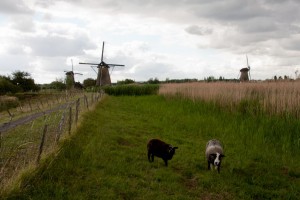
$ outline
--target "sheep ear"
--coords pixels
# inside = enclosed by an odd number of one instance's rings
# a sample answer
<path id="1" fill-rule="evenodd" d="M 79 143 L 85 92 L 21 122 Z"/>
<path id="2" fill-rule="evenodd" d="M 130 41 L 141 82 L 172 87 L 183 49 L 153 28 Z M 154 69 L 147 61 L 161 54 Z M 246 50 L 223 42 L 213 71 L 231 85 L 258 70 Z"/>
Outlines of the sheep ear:
<path id="1" fill-rule="evenodd" d="M 224 157 L 226 156 L 222 154 L 219 156 Z"/>
<path id="2" fill-rule="evenodd" d="M 173 149 L 178 149 L 178 147 L 173 147 Z"/>

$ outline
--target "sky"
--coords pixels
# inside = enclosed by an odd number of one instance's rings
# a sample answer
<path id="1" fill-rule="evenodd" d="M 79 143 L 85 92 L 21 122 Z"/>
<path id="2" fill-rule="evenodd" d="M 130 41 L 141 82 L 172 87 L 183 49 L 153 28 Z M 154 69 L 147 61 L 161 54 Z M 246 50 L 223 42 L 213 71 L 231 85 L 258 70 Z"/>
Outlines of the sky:
<path id="1" fill-rule="evenodd" d="M 105 41 L 104 58 L 105 63 L 124 64 L 125 67 L 110 68 L 112 82 L 130 79 L 137 81 L 146 81 L 153 77 L 162 81 L 168 79 L 176 79 L 195 78 L 200 80 L 210 76 L 217 78 L 222 77 L 230 79 L 239 77 L 239 69 L 247 67 L 246 54 L 249 62 L 251 79 L 258 80 L 271 79 L 275 76 L 287 76 L 294 78 L 300 74 L 300 1 L 296 0 L 148 0 L 0 0 L 0 75 L 10 75 L 15 71 L 24 71 L 29 72 L 36 83 L 42 84 L 65 79 L 65 71 L 72 71 L 72 60 L 74 72 L 84 74 L 75 76 L 75 81 L 83 82 L 87 78 L 96 78 L 97 74 L 91 66 L 78 64 L 79 62 L 100 63 L 102 47 L 102 42 Z"/>

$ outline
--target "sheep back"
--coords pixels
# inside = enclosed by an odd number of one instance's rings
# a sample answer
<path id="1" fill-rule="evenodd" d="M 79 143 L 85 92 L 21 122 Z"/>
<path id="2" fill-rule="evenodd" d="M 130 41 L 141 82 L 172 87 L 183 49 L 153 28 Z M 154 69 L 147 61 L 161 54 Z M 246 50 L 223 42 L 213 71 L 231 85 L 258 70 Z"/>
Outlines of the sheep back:
<path id="1" fill-rule="evenodd" d="M 217 139 L 213 139 L 209 141 L 208 142 L 206 146 L 206 150 L 205 154 L 207 159 L 208 159 L 210 154 L 214 154 L 216 153 L 223 154 L 223 147 L 220 141 L 216 140 Z"/>

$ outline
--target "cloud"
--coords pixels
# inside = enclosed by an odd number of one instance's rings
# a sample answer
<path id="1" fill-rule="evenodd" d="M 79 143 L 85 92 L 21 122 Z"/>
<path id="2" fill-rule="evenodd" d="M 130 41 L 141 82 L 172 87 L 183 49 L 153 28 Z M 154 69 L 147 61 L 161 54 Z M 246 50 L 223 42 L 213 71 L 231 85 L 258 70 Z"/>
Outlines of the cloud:
<path id="1" fill-rule="evenodd" d="M 0 13 L 9 14 L 32 14 L 34 11 L 22 0 L 1 0 L 0 3 Z"/>
<path id="2" fill-rule="evenodd" d="M 126 0 L 122 1 L 98 0 L 2 0 L 0 4 L 1 19 L 0 36 L 1 45 L 0 50 L 0 57 L 5 58 L 16 59 L 9 62 L 2 59 L 3 64 L 7 67 L 20 66 L 34 72 L 34 75 L 49 73 L 48 78 L 57 76 L 62 66 L 70 67 L 70 59 L 78 61 L 99 62 L 101 55 L 102 41 L 106 41 L 104 57 L 106 62 L 126 65 L 125 68 L 115 68 L 112 77 L 113 81 L 130 77 L 136 80 L 145 80 L 156 77 L 160 79 L 171 78 L 203 78 L 211 75 L 237 78 L 236 74 L 245 63 L 245 53 L 251 58 L 252 77 L 270 77 L 273 72 L 271 69 L 281 70 L 281 73 L 287 73 L 293 67 L 299 66 L 300 42 L 299 36 L 300 30 L 300 2 L 296 0 L 281 1 L 277 0 L 228 0 L 224 1 L 216 0 L 146 0 Z M 85 74 L 79 80 L 96 75 L 88 66 L 78 65 L 77 61 L 75 66 L 76 70 Z"/>
<path id="3" fill-rule="evenodd" d="M 200 27 L 196 25 L 191 25 L 193 26 L 187 26 L 189 27 L 185 28 L 185 31 L 190 34 L 199 35 L 208 35 L 212 33 L 214 31 L 210 28 Z"/>
<path id="4" fill-rule="evenodd" d="M 12 22 L 10 26 L 12 27 L 10 28 L 23 32 L 34 32 L 35 28 L 35 24 L 32 17 L 30 16 L 24 16 L 16 15 L 10 18 Z"/>

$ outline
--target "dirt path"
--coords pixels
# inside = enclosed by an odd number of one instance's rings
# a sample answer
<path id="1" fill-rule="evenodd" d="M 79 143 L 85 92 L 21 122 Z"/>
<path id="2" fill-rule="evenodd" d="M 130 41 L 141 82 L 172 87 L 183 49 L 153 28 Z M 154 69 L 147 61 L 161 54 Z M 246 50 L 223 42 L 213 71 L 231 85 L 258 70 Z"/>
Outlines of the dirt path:
<path id="1" fill-rule="evenodd" d="M 11 129 L 16 127 L 17 126 L 27 123 L 36 119 L 40 117 L 51 113 L 59 110 L 66 109 L 70 104 L 70 102 L 58 106 L 54 108 L 47 110 L 43 112 L 34 113 L 34 114 L 20 118 L 16 120 L 6 123 L 1 124 L 0 127 L 0 132 L 3 133 Z"/>

